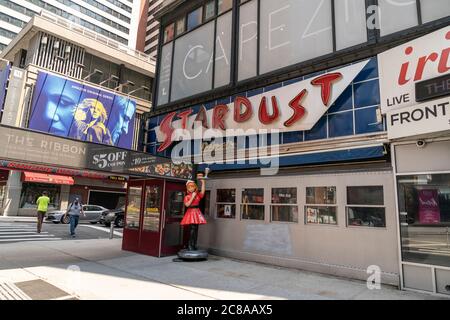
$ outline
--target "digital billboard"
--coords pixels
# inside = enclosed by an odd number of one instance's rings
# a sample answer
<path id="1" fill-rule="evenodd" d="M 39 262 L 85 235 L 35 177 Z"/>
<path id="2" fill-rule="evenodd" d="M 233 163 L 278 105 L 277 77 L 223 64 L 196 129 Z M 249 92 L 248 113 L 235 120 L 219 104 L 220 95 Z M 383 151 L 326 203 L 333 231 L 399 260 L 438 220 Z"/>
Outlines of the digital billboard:
<path id="1" fill-rule="evenodd" d="M 78 140 L 105 144 L 130 149 L 132 145 L 134 130 L 134 120 L 137 102 L 127 97 L 71 80 L 47 72 L 39 72 L 33 95 L 29 128 L 59 136 L 74 138 Z"/>

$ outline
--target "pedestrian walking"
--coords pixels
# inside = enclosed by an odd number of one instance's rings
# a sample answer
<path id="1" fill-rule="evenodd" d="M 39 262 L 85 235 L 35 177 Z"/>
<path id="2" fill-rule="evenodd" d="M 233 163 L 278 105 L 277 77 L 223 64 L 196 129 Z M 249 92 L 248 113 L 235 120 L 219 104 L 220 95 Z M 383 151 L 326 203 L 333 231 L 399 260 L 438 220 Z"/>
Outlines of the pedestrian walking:
<path id="1" fill-rule="evenodd" d="M 65 214 L 65 218 L 68 214 L 69 215 L 70 221 L 70 234 L 74 239 L 75 235 L 75 230 L 77 226 L 79 221 L 80 215 L 81 214 L 84 216 L 86 216 L 82 208 L 82 205 L 78 198 L 75 198 L 75 199 L 69 206 Z"/>
<path id="2" fill-rule="evenodd" d="M 48 193 L 47 191 L 43 191 L 41 196 L 37 199 L 36 203 L 38 207 L 37 210 L 37 233 L 41 233 L 43 221 L 47 212 L 48 208 L 48 204 L 50 203 L 50 198 L 48 197 Z"/>

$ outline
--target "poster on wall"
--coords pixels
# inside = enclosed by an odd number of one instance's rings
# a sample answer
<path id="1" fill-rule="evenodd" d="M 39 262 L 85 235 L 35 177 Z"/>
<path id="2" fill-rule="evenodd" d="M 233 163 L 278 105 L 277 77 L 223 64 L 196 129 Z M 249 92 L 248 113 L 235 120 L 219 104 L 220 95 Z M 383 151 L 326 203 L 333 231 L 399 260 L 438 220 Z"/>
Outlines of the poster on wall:
<path id="1" fill-rule="evenodd" d="M 136 101 L 124 96 L 90 86 L 46 72 L 39 72 L 33 95 L 29 124 L 29 128 L 59 136 L 72 138 L 83 141 L 99 143 L 130 149 L 132 145 L 134 130 L 134 120 L 136 108 Z"/>
<path id="2" fill-rule="evenodd" d="M 438 191 L 435 189 L 425 189 L 423 190 L 419 190 L 419 215 L 420 223 L 425 224 L 435 224 L 440 223 L 440 212 L 438 195 Z"/>

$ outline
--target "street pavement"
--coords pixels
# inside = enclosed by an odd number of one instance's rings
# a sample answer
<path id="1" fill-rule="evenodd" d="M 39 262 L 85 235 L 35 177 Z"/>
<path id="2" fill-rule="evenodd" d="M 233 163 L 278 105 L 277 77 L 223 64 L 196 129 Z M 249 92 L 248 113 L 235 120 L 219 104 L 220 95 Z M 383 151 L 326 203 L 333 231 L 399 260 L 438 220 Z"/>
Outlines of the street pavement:
<path id="1" fill-rule="evenodd" d="M 94 299 L 141 300 L 264 300 L 268 299 L 323 300 L 348 299 L 375 300 L 379 299 L 398 300 L 411 299 L 415 300 L 438 299 L 430 295 L 400 291 L 390 286 L 384 286 L 379 290 L 369 290 L 364 282 L 345 279 L 292 269 L 282 268 L 213 256 L 202 262 L 175 262 L 172 257 L 157 258 L 137 254 L 121 250 L 121 237 L 109 240 L 107 232 L 87 226 L 79 230 L 80 237 L 84 236 L 88 238 L 65 239 L 58 233 L 59 228 L 68 226 L 45 225 L 44 229 L 49 233 L 51 240 L 17 241 L 0 243 L 0 300 L 34 300 L 45 299 L 54 300 L 77 299 L 90 300 Z M 0 226 L 5 224 L 34 225 L 30 222 L 5 220 L 0 218 Z"/>

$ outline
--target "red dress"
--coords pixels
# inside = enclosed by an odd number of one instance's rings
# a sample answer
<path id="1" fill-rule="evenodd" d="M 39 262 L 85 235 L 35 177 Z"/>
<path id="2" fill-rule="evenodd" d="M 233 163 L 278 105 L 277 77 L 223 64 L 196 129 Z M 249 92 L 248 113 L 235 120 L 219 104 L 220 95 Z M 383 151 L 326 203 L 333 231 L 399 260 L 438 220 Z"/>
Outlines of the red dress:
<path id="1" fill-rule="evenodd" d="M 195 198 L 192 202 L 190 207 L 188 207 L 184 216 L 180 224 L 182 225 L 199 224 L 207 224 L 206 220 L 198 207 L 201 200 L 202 199 L 204 195 L 198 192 Z M 185 203 L 190 201 L 192 194 L 189 194 L 185 196 L 184 201 Z M 193 207 L 197 207 L 198 208 L 191 208 Z"/>

